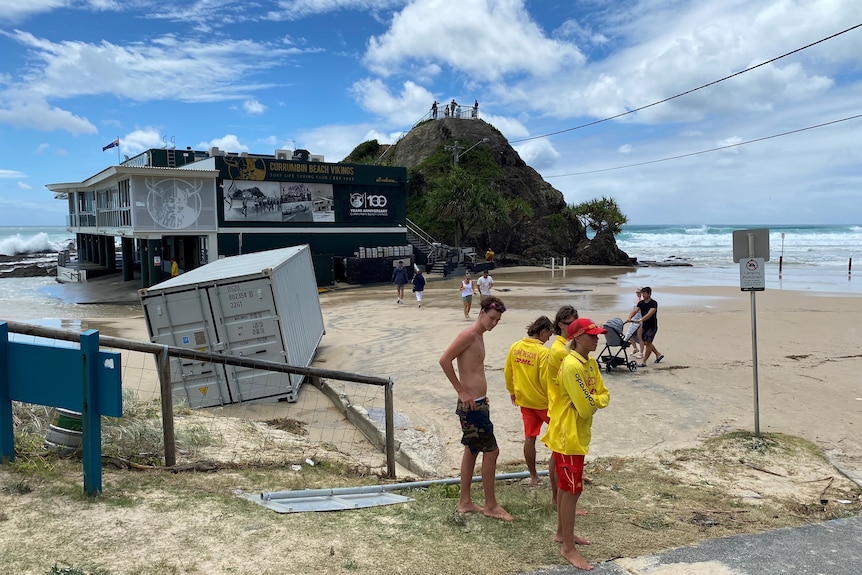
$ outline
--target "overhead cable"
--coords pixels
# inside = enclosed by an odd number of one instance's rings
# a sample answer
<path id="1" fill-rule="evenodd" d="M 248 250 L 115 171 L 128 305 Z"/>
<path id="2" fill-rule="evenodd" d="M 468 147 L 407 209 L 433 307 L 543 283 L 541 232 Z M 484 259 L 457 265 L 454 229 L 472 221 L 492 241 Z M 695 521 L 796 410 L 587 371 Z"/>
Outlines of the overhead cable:
<path id="1" fill-rule="evenodd" d="M 647 105 L 637 108 L 609 117 L 570 128 L 549 133 L 510 141 L 510 143 L 515 143 L 528 141 L 552 136 L 592 126 L 628 115 L 672 100 L 711 86 L 766 65 L 834 38 L 858 28 L 862 27 L 862 22 L 844 30 L 769 60 L 700 86 L 675 95 Z"/>
<path id="2" fill-rule="evenodd" d="M 803 128 L 737 143 L 685 154 L 654 160 L 614 167 L 574 173 L 543 176 L 544 179 L 563 177 L 570 177 L 624 169 L 657 163 L 689 157 L 713 152 L 785 136 L 801 132 L 831 125 L 850 120 L 862 118 L 862 114 L 852 116 Z"/>

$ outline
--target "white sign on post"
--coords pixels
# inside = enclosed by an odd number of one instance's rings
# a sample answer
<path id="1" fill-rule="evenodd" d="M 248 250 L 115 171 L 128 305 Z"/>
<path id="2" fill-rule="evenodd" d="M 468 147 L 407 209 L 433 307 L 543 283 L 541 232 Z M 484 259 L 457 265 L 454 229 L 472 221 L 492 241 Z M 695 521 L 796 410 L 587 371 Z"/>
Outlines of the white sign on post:
<path id="1" fill-rule="evenodd" d="M 748 258 L 740 260 L 740 283 L 741 291 L 765 291 L 765 267 L 763 258 Z"/>

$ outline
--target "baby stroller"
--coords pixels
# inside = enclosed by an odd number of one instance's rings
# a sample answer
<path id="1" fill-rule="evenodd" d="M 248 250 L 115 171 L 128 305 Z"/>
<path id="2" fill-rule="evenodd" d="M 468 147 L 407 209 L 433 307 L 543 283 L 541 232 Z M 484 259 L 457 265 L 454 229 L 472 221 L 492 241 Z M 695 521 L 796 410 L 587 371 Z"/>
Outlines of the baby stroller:
<path id="1" fill-rule="evenodd" d="M 599 355 L 599 361 L 605 365 L 605 370 L 610 373 L 613 368 L 621 366 L 627 367 L 632 372 L 637 369 L 637 362 L 628 358 L 627 349 L 631 344 L 629 340 L 636 329 L 636 324 L 633 324 L 635 329 L 624 335 L 624 322 L 618 318 L 611 318 L 603 327 L 608 331 L 605 335 L 606 345 Z M 619 348 L 614 354 L 613 348 Z"/>

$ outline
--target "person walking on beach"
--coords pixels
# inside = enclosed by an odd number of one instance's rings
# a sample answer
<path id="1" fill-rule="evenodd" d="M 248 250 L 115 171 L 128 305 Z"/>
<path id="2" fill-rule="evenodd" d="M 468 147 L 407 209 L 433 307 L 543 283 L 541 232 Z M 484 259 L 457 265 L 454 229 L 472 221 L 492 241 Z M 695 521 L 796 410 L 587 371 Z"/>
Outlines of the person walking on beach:
<path id="1" fill-rule="evenodd" d="M 478 290 L 480 295 L 491 295 L 491 291 L 494 285 L 493 278 L 489 274 L 488 270 L 484 270 L 482 276 L 477 279 L 477 284 Z"/>
<path id="2" fill-rule="evenodd" d="M 392 281 L 396 286 L 397 290 L 397 303 L 402 305 L 404 294 L 404 287 L 408 280 L 408 270 L 403 266 L 403 261 L 399 260 L 396 266 L 393 270 Z"/>
<path id="3" fill-rule="evenodd" d="M 485 355 L 484 333 L 490 331 L 499 323 L 506 308 L 502 301 L 494 296 L 486 296 L 480 302 L 480 312 L 474 324 L 460 332 L 440 357 L 439 364 L 458 395 L 456 411 L 460 421 L 462 432 L 461 444 L 465 445 L 460 468 L 460 495 L 456 510 L 460 513 L 482 513 L 486 516 L 508 521 L 514 518 L 496 501 L 495 490 L 496 461 L 500 452 L 493 431 L 487 396 L 487 382 L 484 365 Z M 481 468 L 482 486 L 484 494 L 484 508 L 473 502 L 471 494 L 472 477 L 479 452 L 483 453 Z M 453 363 L 457 361 L 457 374 Z"/>
<path id="4" fill-rule="evenodd" d="M 538 485 L 539 479 L 536 467 L 536 439 L 540 434 L 543 423 L 548 424 L 548 390 L 550 382 L 550 375 L 548 361 L 549 350 L 544 346 L 552 334 L 552 322 L 547 316 L 541 316 L 527 327 L 527 337 L 515 342 L 509 349 L 504 370 L 505 382 L 512 404 L 519 407 L 523 421 L 525 438 L 523 449 L 525 460 L 530 476 L 530 485 Z"/>
<path id="5" fill-rule="evenodd" d="M 417 268 L 412 281 L 413 287 L 413 291 L 415 295 L 418 305 L 418 307 L 422 308 L 422 303 L 423 293 L 426 283 L 424 276 L 421 270 Z"/>
<path id="6" fill-rule="evenodd" d="M 470 319 L 470 313 L 472 302 L 472 297 L 475 292 L 470 273 L 466 272 L 464 280 L 462 280 L 459 288 L 463 305 L 464 315 L 465 319 Z"/>
<path id="7" fill-rule="evenodd" d="M 632 323 L 637 323 L 636 328 L 629 339 L 629 340 L 633 345 L 635 358 L 642 359 L 645 348 L 645 346 L 642 338 L 643 326 L 636 321 L 641 319 L 642 315 L 637 306 L 643 299 L 642 288 L 637 288 L 635 292 L 636 297 L 635 306 L 632 310 L 637 310 L 632 319 Z"/>
<path id="8" fill-rule="evenodd" d="M 575 568 L 591 571 L 591 566 L 577 549 L 577 545 L 589 545 L 590 541 L 574 534 L 574 527 L 578 500 L 583 490 L 583 472 L 584 460 L 589 448 L 593 415 L 599 409 L 608 406 L 610 396 L 602 381 L 601 370 L 596 361 L 589 354 L 596 349 L 599 335 L 607 332 L 587 318 L 579 318 L 569 325 L 568 332 L 571 339 L 571 350 L 563 361 L 556 385 L 559 393 L 549 413 L 550 421 L 547 432 L 542 439 L 553 452 L 558 484 L 558 530 L 554 538 L 561 546 L 560 552 Z"/>
<path id="9" fill-rule="evenodd" d="M 630 313 L 627 321 L 634 323 L 640 323 L 642 327 L 641 338 L 645 347 L 642 363 L 637 367 L 646 367 L 650 355 L 655 354 L 655 363 L 659 364 L 665 357 L 655 348 L 654 341 L 658 329 L 657 316 L 658 302 L 651 297 L 652 291 L 650 287 L 642 287 L 641 292 L 643 299 L 638 303 L 636 308 Z M 639 311 L 642 318 L 638 319 L 633 319 Z"/>

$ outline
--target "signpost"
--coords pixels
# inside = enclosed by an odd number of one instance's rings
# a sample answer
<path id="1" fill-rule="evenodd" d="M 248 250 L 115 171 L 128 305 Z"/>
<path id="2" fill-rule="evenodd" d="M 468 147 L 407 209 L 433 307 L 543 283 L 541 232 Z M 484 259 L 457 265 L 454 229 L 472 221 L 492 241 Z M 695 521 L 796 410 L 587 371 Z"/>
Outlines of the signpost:
<path id="1" fill-rule="evenodd" d="M 8 335 L 8 325 L 0 320 L 0 462 L 15 460 L 12 400 L 67 409 L 82 413 L 83 470 L 84 488 L 89 496 L 102 492 L 101 445 L 101 416 L 122 417 L 121 354 L 117 352 L 102 352 L 99 348 L 99 331 L 87 330 L 80 336 L 80 349 L 55 347 L 45 344 L 10 341 Z"/>
<path id="2" fill-rule="evenodd" d="M 737 230 L 733 232 L 733 259 L 740 264 L 740 290 L 750 292 L 751 306 L 752 341 L 753 384 L 754 396 L 754 419 L 755 435 L 760 436 L 759 415 L 758 373 L 756 322 L 756 308 L 755 291 L 765 291 L 765 262 L 769 260 L 769 229 L 751 229 L 749 230 Z"/>

